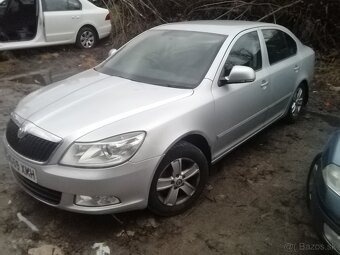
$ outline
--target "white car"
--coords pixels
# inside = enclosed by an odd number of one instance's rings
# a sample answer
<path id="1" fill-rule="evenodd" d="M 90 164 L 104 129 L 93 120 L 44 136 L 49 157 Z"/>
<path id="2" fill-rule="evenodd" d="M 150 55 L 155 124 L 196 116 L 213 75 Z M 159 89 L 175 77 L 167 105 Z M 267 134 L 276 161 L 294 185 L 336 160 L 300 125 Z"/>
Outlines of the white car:
<path id="1" fill-rule="evenodd" d="M 109 35 L 111 30 L 111 23 L 109 11 L 103 8 L 99 8 L 87 0 L 0 0 L 0 50 L 8 50 L 46 46 L 64 44 L 70 44 L 74 43 L 81 48 L 90 48 L 94 47 L 98 40 Z"/>

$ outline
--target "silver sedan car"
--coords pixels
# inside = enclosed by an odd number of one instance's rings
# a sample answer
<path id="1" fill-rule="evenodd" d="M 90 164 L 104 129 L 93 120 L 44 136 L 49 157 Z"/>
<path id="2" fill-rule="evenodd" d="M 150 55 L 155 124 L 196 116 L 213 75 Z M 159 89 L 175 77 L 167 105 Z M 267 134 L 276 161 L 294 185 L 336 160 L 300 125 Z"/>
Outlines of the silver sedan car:
<path id="1" fill-rule="evenodd" d="M 199 197 L 207 181 L 210 166 L 236 147 L 272 123 L 282 118 L 294 123 L 308 99 L 308 91 L 313 76 L 315 55 L 312 49 L 304 45 L 286 28 L 272 24 L 253 22 L 227 21 L 196 21 L 162 25 L 146 31 L 116 51 L 112 51 L 109 58 L 96 67 L 36 91 L 22 99 L 12 114 L 4 138 L 6 152 L 14 177 L 23 189 L 38 200 L 55 207 L 80 213 L 101 214 L 148 208 L 156 214 L 167 216 L 178 214 L 189 208 Z"/>

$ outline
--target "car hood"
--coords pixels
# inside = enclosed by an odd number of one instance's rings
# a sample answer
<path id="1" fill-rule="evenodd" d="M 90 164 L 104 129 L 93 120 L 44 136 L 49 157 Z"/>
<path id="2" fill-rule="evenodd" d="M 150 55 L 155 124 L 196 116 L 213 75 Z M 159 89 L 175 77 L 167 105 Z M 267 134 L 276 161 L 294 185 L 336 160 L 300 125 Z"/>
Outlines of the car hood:
<path id="1" fill-rule="evenodd" d="M 62 138 L 72 135 L 76 137 L 80 137 L 93 130 L 131 116 L 169 103 L 189 96 L 193 94 L 193 90 L 189 89 L 182 89 L 159 86 L 141 83 L 113 76 L 106 75 L 98 72 L 92 69 L 71 77 L 67 79 L 36 91 L 24 98 L 18 105 L 15 111 L 19 116 L 33 123 L 37 126 L 49 132 Z"/>

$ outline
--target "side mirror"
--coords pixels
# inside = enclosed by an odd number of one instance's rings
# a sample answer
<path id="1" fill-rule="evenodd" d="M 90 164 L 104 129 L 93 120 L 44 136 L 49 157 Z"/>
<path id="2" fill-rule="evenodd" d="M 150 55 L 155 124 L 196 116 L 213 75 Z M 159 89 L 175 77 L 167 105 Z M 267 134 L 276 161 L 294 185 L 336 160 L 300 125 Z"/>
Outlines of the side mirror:
<path id="1" fill-rule="evenodd" d="M 113 56 L 117 51 L 117 49 L 112 49 L 110 50 L 108 56 L 109 54 L 109 57 Z"/>
<path id="2" fill-rule="evenodd" d="M 237 65 L 233 67 L 228 77 L 222 77 L 219 82 L 219 86 L 221 86 L 225 85 L 229 83 L 245 83 L 254 81 L 256 79 L 256 75 L 254 70 L 252 68 L 245 66 L 237 66 Z"/>

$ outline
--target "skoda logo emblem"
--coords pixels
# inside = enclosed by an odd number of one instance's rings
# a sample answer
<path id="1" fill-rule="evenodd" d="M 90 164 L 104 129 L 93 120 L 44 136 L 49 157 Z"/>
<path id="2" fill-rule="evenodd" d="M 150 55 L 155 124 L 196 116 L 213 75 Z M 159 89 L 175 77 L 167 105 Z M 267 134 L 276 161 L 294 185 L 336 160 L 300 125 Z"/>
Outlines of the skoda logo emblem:
<path id="1" fill-rule="evenodd" d="M 19 139 L 23 138 L 26 134 L 26 129 L 27 129 L 26 125 L 23 124 L 19 129 L 17 133 L 17 136 Z"/>

